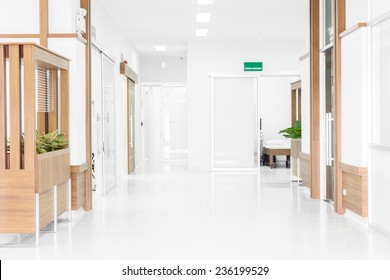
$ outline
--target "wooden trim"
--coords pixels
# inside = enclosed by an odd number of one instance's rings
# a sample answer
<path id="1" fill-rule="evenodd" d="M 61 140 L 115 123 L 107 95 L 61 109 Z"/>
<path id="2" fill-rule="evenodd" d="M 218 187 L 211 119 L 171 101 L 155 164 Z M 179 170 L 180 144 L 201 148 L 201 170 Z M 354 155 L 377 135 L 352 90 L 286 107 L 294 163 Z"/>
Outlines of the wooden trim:
<path id="1" fill-rule="evenodd" d="M 47 49 L 39 48 L 34 48 L 35 52 L 35 56 L 36 60 L 38 60 L 37 64 L 42 66 L 43 68 L 47 68 L 50 64 L 51 68 L 58 68 L 68 70 L 69 68 L 69 60 L 62 57 L 52 52 L 48 52 Z"/>
<path id="2" fill-rule="evenodd" d="M 48 0 L 40 0 L 39 4 L 40 12 L 40 44 L 46 47 L 48 47 L 48 33 L 49 29 L 48 14 Z"/>
<path id="3" fill-rule="evenodd" d="M 79 35 L 76 33 L 50 33 L 49 35 L 48 33 L 48 38 L 78 38 Z"/>
<path id="4" fill-rule="evenodd" d="M 86 162 L 80 165 L 75 165 L 71 166 L 71 173 L 81 173 L 87 170 L 88 168 L 88 163 Z"/>
<path id="5" fill-rule="evenodd" d="M 92 127 L 91 118 L 91 45 L 91 7 L 91 0 L 80 0 L 80 7 L 87 10 L 86 21 L 86 34 L 85 34 L 87 42 L 85 50 L 85 80 L 86 86 L 85 90 L 86 92 L 85 96 L 86 100 L 86 160 L 88 164 L 88 168 L 86 171 L 86 180 L 85 197 L 85 201 L 84 210 L 88 211 L 92 210 L 92 172 L 91 174 L 92 166 L 92 151 L 91 144 L 92 146 L 91 125 Z"/>
<path id="6" fill-rule="evenodd" d="M 6 168 L 7 141 L 7 135 L 6 131 L 7 117 L 6 111 L 7 107 L 6 92 L 6 74 L 5 51 L 5 47 L 1 45 L 0 48 L 0 171 Z"/>
<path id="7" fill-rule="evenodd" d="M 335 179 L 334 202 L 334 209 L 337 214 L 345 214 L 345 208 L 343 204 L 343 191 L 342 172 L 340 168 L 340 164 L 342 160 L 342 48 L 341 43 L 342 45 L 341 37 L 337 35 L 345 31 L 346 25 L 346 5 L 345 0 L 334 0 L 334 15 L 335 20 L 334 27 L 334 34 L 336 34 L 334 41 L 334 82 L 333 80 L 334 88 L 334 142 L 335 152 L 334 156 L 335 170 Z"/>
<path id="8" fill-rule="evenodd" d="M 296 81 L 298 82 L 291 83 L 291 90 L 296 90 L 300 88 L 301 88 L 301 81 Z"/>
<path id="9" fill-rule="evenodd" d="M 77 39 L 82 42 L 82 43 L 87 44 L 87 40 L 84 37 L 77 33 L 50 33 L 52 34 L 48 34 L 48 38 L 56 38 L 73 39 Z"/>
<path id="10" fill-rule="evenodd" d="M 310 146 L 311 154 L 310 152 L 311 178 L 311 198 L 316 199 L 320 199 L 320 111 L 320 58 L 319 54 L 320 46 L 320 0 L 310 0 L 310 82 L 310 125 L 311 129 Z"/>
<path id="11" fill-rule="evenodd" d="M 17 39 L 22 38 L 40 38 L 40 34 L 0 34 L 0 38 L 16 38 L 14 39 L 19 38 Z"/>
<path id="12" fill-rule="evenodd" d="M 302 55 L 299 59 L 299 61 L 303 61 L 307 59 L 308 58 L 310 58 L 310 52 L 305 53 L 307 54 Z"/>
<path id="13" fill-rule="evenodd" d="M 356 31 L 361 28 L 366 27 L 369 25 L 365 22 L 360 22 L 352 26 L 346 30 L 340 33 L 339 36 L 341 38 L 343 38 L 352 33 Z"/>
<path id="14" fill-rule="evenodd" d="M 35 170 L 35 156 L 36 152 L 35 135 L 36 122 L 35 117 L 36 102 L 35 81 L 35 66 L 33 54 L 34 53 L 32 45 L 28 45 L 23 48 L 24 56 L 24 135 L 24 165 L 26 170 Z"/>
<path id="15" fill-rule="evenodd" d="M 367 168 L 365 167 L 358 167 L 351 165 L 343 163 L 340 163 L 340 169 L 344 172 L 346 172 L 361 176 L 366 176 L 367 174 Z"/>
<path id="16" fill-rule="evenodd" d="M 120 63 L 120 74 L 124 75 L 131 80 L 136 84 L 138 83 L 138 76 L 128 65 L 124 63 Z"/>

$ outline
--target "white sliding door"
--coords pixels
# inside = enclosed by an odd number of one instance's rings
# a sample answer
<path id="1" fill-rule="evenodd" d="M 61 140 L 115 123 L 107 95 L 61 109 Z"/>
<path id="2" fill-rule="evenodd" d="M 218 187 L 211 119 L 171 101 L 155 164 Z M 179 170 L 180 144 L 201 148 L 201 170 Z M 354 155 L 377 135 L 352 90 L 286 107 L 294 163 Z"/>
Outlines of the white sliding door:
<path id="1" fill-rule="evenodd" d="M 216 171 L 225 169 L 230 170 L 237 169 L 241 170 L 258 168 L 259 159 L 258 158 L 258 77 L 213 77 L 212 118 L 212 168 Z"/>
<path id="2" fill-rule="evenodd" d="M 104 142 L 104 193 L 106 193 L 109 189 L 115 185 L 116 181 L 116 164 L 115 129 L 115 90 L 114 86 L 115 82 L 114 76 L 115 70 L 115 65 L 110 59 L 103 55 L 102 57 L 103 61 L 102 66 L 103 64 L 103 85 L 103 120 Z"/>

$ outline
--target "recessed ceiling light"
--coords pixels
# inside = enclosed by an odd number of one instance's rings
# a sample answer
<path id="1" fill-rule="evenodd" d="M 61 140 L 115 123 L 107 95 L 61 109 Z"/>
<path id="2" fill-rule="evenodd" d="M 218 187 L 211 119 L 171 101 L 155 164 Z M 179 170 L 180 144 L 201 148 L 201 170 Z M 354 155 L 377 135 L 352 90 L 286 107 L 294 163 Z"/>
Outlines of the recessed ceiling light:
<path id="1" fill-rule="evenodd" d="M 212 5 L 213 4 L 213 0 L 197 0 L 198 5 Z"/>
<path id="2" fill-rule="evenodd" d="M 166 49 L 167 48 L 163 45 L 156 45 L 155 47 L 156 51 L 165 51 Z"/>
<path id="3" fill-rule="evenodd" d="M 211 14 L 208 12 L 200 12 L 199 14 L 198 12 L 196 18 L 197 22 L 201 23 L 205 23 L 210 21 Z"/>
<path id="4" fill-rule="evenodd" d="M 196 29 L 196 36 L 199 37 L 204 37 L 208 35 L 208 29 Z"/>

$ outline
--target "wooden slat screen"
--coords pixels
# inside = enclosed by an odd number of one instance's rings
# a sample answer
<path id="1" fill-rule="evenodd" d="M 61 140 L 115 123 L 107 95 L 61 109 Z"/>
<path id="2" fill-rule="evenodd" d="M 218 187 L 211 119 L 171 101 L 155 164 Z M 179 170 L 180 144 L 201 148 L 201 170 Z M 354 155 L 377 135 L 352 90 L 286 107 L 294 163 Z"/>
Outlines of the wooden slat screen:
<path id="1" fill-rule="evenodd" d="M 53 100 L 53 81 L 51 77 L 51 71 L 39 68 L 37 68 L 37 112 L 52 112 L 54 107 Z"/>

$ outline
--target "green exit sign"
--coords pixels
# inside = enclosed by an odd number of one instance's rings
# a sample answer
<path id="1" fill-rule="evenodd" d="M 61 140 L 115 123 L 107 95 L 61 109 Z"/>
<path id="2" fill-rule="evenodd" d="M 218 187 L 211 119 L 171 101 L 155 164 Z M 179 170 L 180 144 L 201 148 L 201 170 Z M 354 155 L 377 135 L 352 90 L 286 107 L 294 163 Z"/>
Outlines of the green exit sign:
<path id="1" fill-rule="evenodd" d="M 244 62 L 244 71 L 263 71 L 263 62 Z"/>

